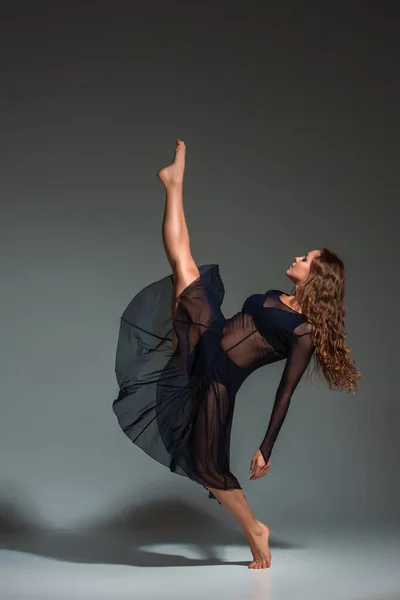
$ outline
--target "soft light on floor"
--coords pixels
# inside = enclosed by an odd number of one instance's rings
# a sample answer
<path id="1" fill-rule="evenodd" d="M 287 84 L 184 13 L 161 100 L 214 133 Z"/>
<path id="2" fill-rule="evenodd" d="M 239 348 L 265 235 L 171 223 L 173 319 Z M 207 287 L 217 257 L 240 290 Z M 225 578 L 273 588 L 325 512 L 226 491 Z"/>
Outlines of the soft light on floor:
<path id="1" fill-rule="evenodd" d="M 276 545 L 271 544 L 272 564 L 269 570 L 249 570 L 246 565 L 252 560 L 247 545 L 213 545 L 211 558 L 204 545 L 200 548 L 195 544 L 148 544 L 130 550 L 129 539 L 117 535 L 95 536 L 90 540 L 71 537 L 66 548 L 54 548 L 49 538 L 41 543 L 39 539 L 31 540 L 14 535 L 4 539 L 0 559 L 0 596 L 2 600 L 37 600 L 106 599 L 187 600 L 228 598 L 234 600 L 400 600 L 400 579 L 399 562 L 400 538 L 398 530 L 322 532 L 275 531 Z M 92 559 L 87 563 L 82 558 L 84 552 L 89 556 L 92 550 Z M 107 551 L 107 560 L 101 559 L 101 550 Z"/>

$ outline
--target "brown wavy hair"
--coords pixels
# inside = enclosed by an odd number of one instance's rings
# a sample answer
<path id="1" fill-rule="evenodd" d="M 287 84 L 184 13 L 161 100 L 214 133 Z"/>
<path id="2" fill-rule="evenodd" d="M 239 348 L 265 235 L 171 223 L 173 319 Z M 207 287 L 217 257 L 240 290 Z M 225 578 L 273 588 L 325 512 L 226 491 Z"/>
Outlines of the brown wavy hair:
<path id="1" fill-rule="evenodd" d="M 320 251 L 320 255 L 314 257 L 311 263 L 308 278 L 293 291 L 303 313 L 312 325 L 311 337 L 315 347 L 314 358 L 315 372 L 319 373 L 322 371 L 323 376 L 330 389 L 345 390 L 354 394 L 358 388 L 358 381 L 361 377 L 361 372 L 356 369 L 354 360 L 350 357 L 350 350 L 345 344 L 347 333 L 345 318 L 344 300 L 346 284 L 346 274 L 344 264 L 337 254 L 324 247 Z"/>

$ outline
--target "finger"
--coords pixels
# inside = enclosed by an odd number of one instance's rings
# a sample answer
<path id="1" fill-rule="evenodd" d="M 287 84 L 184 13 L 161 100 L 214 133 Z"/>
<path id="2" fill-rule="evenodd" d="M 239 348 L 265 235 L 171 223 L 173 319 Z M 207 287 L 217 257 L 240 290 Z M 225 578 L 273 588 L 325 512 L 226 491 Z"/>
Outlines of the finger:
<path id="1" fill-rule="evenodd" d="M 252 478 L 257 479 L 259 479 L 261 475 L 261 471 L 259 465 L 256 465 L 254 473 Z"/>
<path id="2" fill-rule="evenodd" d="M 249 478 L 251 479 L 258 479 L 264 476 L 268 471 L 269 467 L 268 463 L 261 466 L 254 461 L 255 462 L 254 467 L 254 471 L 252 477 Z"/>
<path id="3" fill-rule="evenodd" d="M 257 476 L 257 469 L 255 468 L 253 473 L 250 478 L 251 479 L 255 479 L 259 478 Z"/>
<path id="4" fill-rule="evenodd" d="M 258 476 L 261 477 L 265 476 L 267 473 L 269 468 L 267 464 L 266 464 L 262 466 L 259 466 Z"/>

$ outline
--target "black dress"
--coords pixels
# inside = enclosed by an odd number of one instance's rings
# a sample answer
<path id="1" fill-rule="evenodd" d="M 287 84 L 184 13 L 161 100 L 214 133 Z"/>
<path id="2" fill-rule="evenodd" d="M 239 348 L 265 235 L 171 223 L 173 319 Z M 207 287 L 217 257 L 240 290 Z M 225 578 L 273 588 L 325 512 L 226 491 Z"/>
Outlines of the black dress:
<path id="1" fill-rule="evenodd" d="M 173 278 L 171 274 L 146 286 L 130 301 L 121 318 L 115 365 L 116 376 L 120 391 L 113 403 L 113 410 L 124 433 L 146 453 L 175 473 L 188 477 L 206 488 L 241 489 L 239 482 L 230 469 L 230 440 L 236 394 L 244 381 L 254 370 L 278 360 L 287 359 L 277 391 L 269 425 L 259 448 L 267 462 L 286 415 L 292 395 L 314 352 L 310 334 L 311 326 L 304 315 L 290 308 L 279 299 L 282 291 L 274 290 L 251 295 L 245 301 L 241 310 L 228 319 L 222 314 L 221 306 L 225 291 L 218 264 L 199 265 L 200 276 L 189 284 L 180 295 L 174 322 L 171 317 Z M 176 331 L 178 345 L 172 352 L 172 326 Z M 210 491 L 209 497 L 216 498 Z"/>

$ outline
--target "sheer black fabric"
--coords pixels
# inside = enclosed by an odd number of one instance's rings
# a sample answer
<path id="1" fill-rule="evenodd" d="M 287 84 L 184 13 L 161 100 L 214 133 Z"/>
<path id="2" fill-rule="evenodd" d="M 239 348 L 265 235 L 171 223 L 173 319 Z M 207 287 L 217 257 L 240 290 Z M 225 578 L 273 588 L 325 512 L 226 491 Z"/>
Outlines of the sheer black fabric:
<path id="1" fill-rule="evenodd" d="M 113 410 L 124 433 L 145 452 L 175 473 L 188 477 L 206 488 L 241 489 L 239 482 L 230 469 L 230 441 L 236 395 L 244 381 L 254 370 L 278 360 L 287 359 L 278 389 L 266 434 L 259 447 L 267 462 L 288 410 L 291 397 L 312 356 L 314 349 L 310 338 L 311 327 L 305 316 L 289 307 L 280 300 L 281 291 L 275 290 L 249 296 L 240 311 L 228 319 L 222 314 L 221 306 L 225 291 L 218 264 L 199 265 L 200 276 L 181 292 L 174 321 L 170 318 L 174 278 L 171 274 L 143 288 L 131 301 L 121 317 L 115 364 L 115 371 L 120 391 L 113 403 Z M 178 344 L 172 352 L 172 326 L 176 332 Z M 209 497 L 216 498 L 210 491 Z"/>

